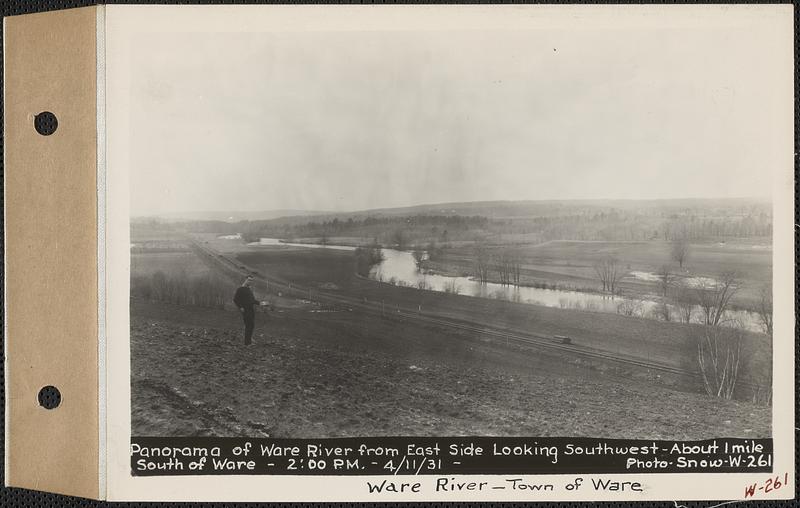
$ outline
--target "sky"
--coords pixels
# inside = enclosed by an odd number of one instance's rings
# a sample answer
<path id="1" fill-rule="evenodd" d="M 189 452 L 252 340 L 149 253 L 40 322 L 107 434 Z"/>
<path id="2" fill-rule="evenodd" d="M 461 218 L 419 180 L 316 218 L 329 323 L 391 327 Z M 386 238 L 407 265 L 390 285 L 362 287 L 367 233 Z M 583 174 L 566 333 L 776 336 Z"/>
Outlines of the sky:
<path id="1" fill-rule="evenodd" d="M 772 57 L 779 42 L 765 26 L 723 26 L 710 29 L 673 26 L 617 29 L 565 28 L 518 30 L 446 30 L 153 33 L 137 42 L 130 56 L 131 211 L 134 216 L 196 211 L 243 211 L 289 209 L 348 211 L 432 203 L 494 200 L 641 199 L 704 197 L 769 197 L 776 163 L 778 119 L 786 105 L 772 94 L 783 71 Z"/>

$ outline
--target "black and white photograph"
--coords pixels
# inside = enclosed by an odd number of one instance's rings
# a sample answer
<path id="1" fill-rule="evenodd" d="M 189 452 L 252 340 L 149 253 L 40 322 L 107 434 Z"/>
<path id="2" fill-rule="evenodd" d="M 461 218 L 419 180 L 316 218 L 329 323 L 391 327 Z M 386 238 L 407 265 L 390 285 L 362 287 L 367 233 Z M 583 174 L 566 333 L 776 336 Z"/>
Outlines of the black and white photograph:
<path id="1" fill-rule="evenodd" d="M 791 344 L 793 336 L 773 336 L 774 190 L 785 159 L 775 133 L 785 105 L 774 97 L 774 83 L 783 76 L 769 55 L 775 51 L 765 23 L 747 26 L 742 15 L 721 10 L 714 25 L 695 23 L 691 14 L 659 25 L 659 16 L 628 17 L 621 25 L 541 23 L 532 29 L 489 27 L 381 30 L 185 31 L 142 34 L 129 54 L 130 308 L 131 436 L 148 437 L 235 437 L 293 439 L 466 436 L 694 440 L 717 438 L 766 439 L 773 437 L 773 350 Z"/>

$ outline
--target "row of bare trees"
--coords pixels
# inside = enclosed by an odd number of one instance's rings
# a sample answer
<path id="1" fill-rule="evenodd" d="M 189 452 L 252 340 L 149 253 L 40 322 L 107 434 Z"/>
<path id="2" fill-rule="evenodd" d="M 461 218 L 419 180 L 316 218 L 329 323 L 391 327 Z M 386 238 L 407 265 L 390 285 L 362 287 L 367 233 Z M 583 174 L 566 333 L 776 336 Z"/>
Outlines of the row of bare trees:
<path id="1" fill-rule="evenodd" d="M 617 258 L 610 256 L 594 264 L 593 267 L 595 273 L 602 285 L 602 290 L 612 293 L 618 292 L 618 285 L 625 273 Z"/>
<path id="2" fill-rule="evenodd" d="M 726 324 L 731 324 L 727 314 L 732 299 L 741 286 L 734 272 L 724 272 L 715 279 L 700 277 L 690 279 L 680 276 L 668 265 L 663 265 L 657 273 L 659 284 L 665 303 L 671 302 L 674 307 L 678 320 L 687 323 L 692 322 L 694 316 L 699 313 L 702 324 L 714 326 Z M 673 320 L 670 313 L 665 320 L 669 321 Z"/>
<path id="3" fill-rule="evenodd" d="M 671 240 L 677 238 L 688 238 L 699 239 L 737 237 L 769 237 L 772 233 L 772 218 L 769 209 L 751 209 L 749 210 L 729 210 L 722 216 L 712 218 L 694 214 L 663 222 L 659 228 L 658 236 L 663 236 L 664 240 Z"/>
<path id="4" fill-rule="evenodd" d="M 483 284 L 488 283 L 490 276 L 490 253 L 488 249 L 485 245 L 479 243 L 475 247 L 475 276 L 478 281 Z"/>
<path id="5" fill-rule="evenodd" d="M 503 250 L 495 255 L 494 263 L 495 269 L 499 276 L 501 285 L 514 285 L 519 286 L 521 274 L 521 257 L 517 251 L 513 250 Z"/>
<path id="6" fill-rule="evenodd" d="M 490 280 L 492 272 L 496 272 L 498 277 L 499 282 L 503 285 L 514 285 L 519 286 L 521 282 L 521 276 L 522 258 L 521 254 L 517 249 L 511 248 L 495 249 L 494 253 L 484 245 L 479 243 L 475 245 L 474 254 L 474 268 L 475 278 L 482 283 L 486 283 Z"/>

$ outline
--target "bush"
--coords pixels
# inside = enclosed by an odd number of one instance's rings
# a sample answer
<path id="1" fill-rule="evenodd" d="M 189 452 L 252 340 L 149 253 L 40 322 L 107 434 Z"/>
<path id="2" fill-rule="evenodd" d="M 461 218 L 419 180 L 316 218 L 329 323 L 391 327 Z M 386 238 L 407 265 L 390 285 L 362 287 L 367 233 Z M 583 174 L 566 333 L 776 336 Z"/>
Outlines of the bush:
<path id="1" fill-rule="evenodd" d="M 382 262 L 384 258 L 380 245 L 375 244 L 365 247 L 358 247 L 355 249 L 356 267 L 356 271 L 359 275 L 368 276 L 370 271 L 373 266 Z"/>
<path id="2" fill-rule="evenodd" d="M 452 280 L 447 281 L 444 286 L 444 291 L 445 293 L 454 294 L 459 294 L 460 292 L 460 286 L 457 284 L 456 279 L 450 279 Z"/>
<path id="3" fill-rule="evenodd" d="M 758 335 L 747 332 L 736 326 L 690 325 L 687 329 L 686 340 L 679 345 L 681 368 L 696 372 L 699 377 L 687 388 L 705 393 L 711 396 L 726 399 L 745 400 L 765 404 L 771 399 L 772 370 L 771 345 Z"/>
<path id="4" fill-rule="evenodd" d="M 624 298 L 617 306 L 617 313 L 620 314 L 631 317 L 638 317 L 642 316 L 642 304 L 639 300 Z"/>
<path id="5" fill-rule="evenodd" d="M 742 362 L 742 333 L 738 328 L 706 325 L 702 328 L 703 332 L 697 335 L 698 348 L 697 352 L 699 365 L 705 389 L 708 395 L 725 399 L 732 399 L 740 372 L 740 366 Z"/>

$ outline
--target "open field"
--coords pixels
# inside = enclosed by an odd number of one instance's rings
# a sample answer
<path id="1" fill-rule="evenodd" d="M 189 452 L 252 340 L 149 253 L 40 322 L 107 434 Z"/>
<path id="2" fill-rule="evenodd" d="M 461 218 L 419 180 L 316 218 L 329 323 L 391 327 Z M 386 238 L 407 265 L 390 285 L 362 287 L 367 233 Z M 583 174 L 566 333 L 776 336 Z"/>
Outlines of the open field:
<path id="1" fill-rule="evenodd" d="M 209 266 L 205 264 L 190 250 L 182 252 L 169 252 L 135 253 L 131 254 L 131 277 L 150 276 L 158 271 L 173 274 L 184 272 L 191 276 L 204 275 L 211 273 Z"/>
<path id="2" fill-rule="evenodd" d="M 565 288 L 599 291 L 600 285 L 592 265 L 609 256 L 615 257 L 626 272 L 634 271 L 655 273 L 664 265 L 670 266 L 675 273 L 683 277 L 716 277 L 723 272 L 735 272 L 742 285 L 734 300 L 734 305 L 746 308 L 754 307 L 761 289 L 766 281 L 770 280 L 772 271 L 772 252 L 771 245 L 764 243 L 764 239 L 737 239 L 729 242 L 696 242 L 690 244 L 690 257 L 681 270 L 670 258 L 671 243 L 657 240 L 632 242 L 568 241 L 551 241 L 540 244 L 509 244 L 519 251 L 523 259 L 521 283 L 530 285 L 543 282 Z M 425 266 L 435 272 L 450 275 L 472 274 L 474 270 L 474 255 L 472 246 L 462 245 L 445 250 L 435 261 L 426 261 Z M 628 294 L 657 295 L 661 292 L 658 283 L 639 280 L 629 275 L 622 280 L 621 289 Z M 501 244 L 494 249 L 503 249 Z"/>
<path id="3" fill-rule="evenodd" d="M 132 400 L 133 434 L 138 436 L 211 435 L 225 436 L 320 437 L 402 435 L 463 435 L 594 436 L 612 438 L 695 439 L 719 436 L 769 437 L 771 420 L 769 408 L 671 390 L 657 383 L 604 371 L 590 370 L 570 359 L 529 348 L 483 341 L 471 335 L 371 316 L 313 312 L 313 306 L 259 314 L 254 346 L 242 346 L 237 312 L 134 301 L 131 308 Z"/>

